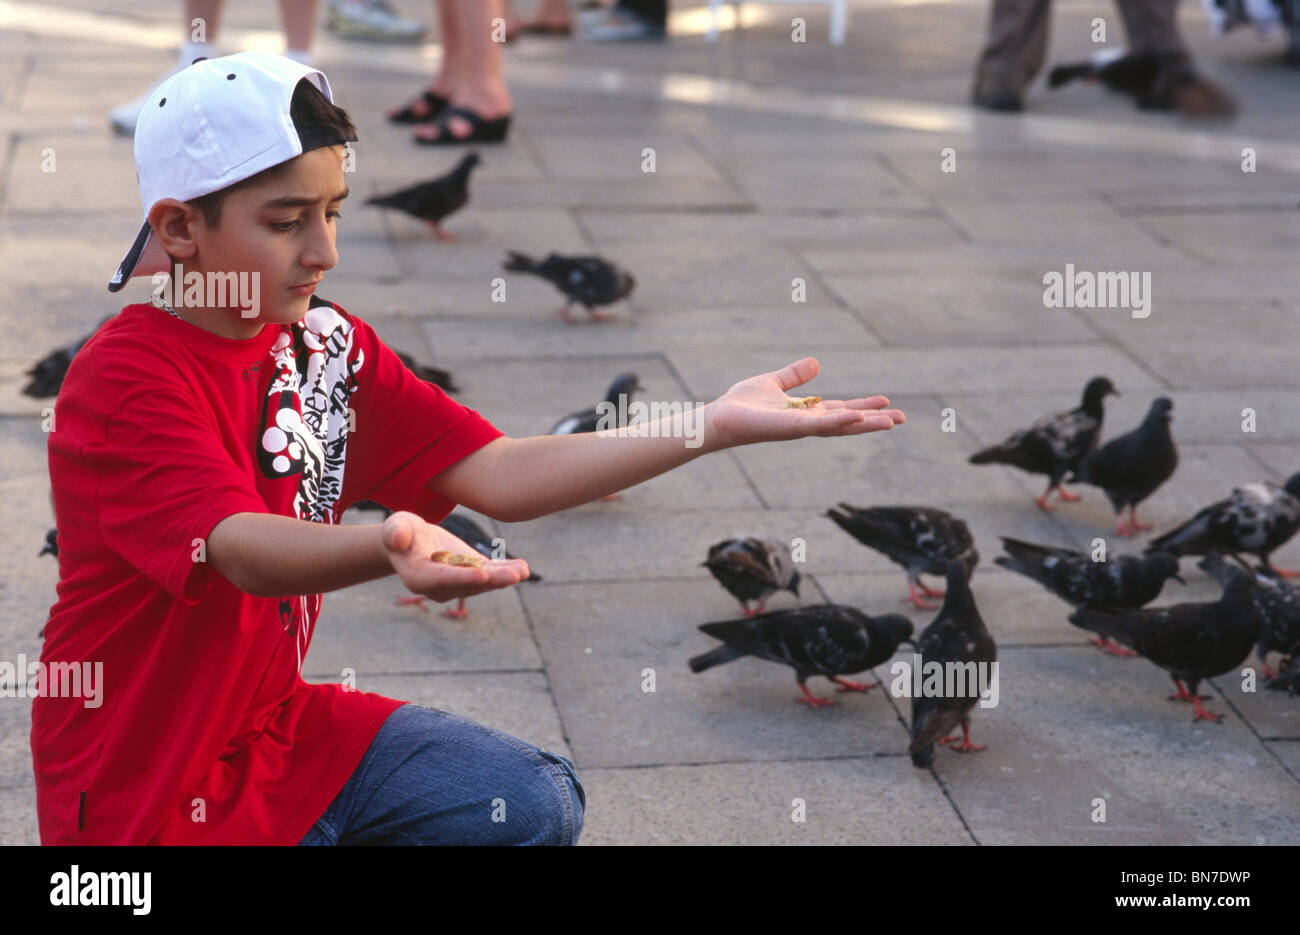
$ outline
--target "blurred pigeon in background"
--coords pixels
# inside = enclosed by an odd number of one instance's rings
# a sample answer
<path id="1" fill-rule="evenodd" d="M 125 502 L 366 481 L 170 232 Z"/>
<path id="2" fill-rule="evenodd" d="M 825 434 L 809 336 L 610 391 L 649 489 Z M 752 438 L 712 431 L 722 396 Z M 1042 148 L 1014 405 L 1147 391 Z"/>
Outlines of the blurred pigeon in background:
<path id="1" fill-rule="evenodd" d="M 471 152 L 462 158 L 460 162 L 445 176 L 384 195 L 371 197 L 365 204 L 395 209 L 429 223 L 438 239 L 446 241 L 454 239 L 454 235 L 441 228 L 442 221 L 466 205 L 469 199 L 468 183 L 471 172 L 481 161 L 477 152 Z"/>
<path id="2" fill-rule="evenodd" d="M 1170 432 L 1172 401 L 1163 396 L 1153 401 L 1144 420 L 1137 428 L 1106 443 L 1086 456 L 1073 474 L 1076 480 L 1103 488 L 1117 516 L 1117 535 L 1128 536 L 1151 527 L 1140 524 L 1136 516 L 1136 507 L 1171 477 L 1178 463 L 1178 453 Z M 1129 508 L 1132 529 L 1122 518 L 1124 508 Z"/>
<path id="3" fill-rule="evenodd" d="M 612 263 L 597 256 L 563 256 L 552 253 L 539 263 L 523 253 L 509 251 L 503 269 L 527 273 L 538 276 L 550 282 L 567 297 L 560 315 L 568 322 L 574 322 L 570 310 L 570 304 L 583 304 L 592 320 L 605 321 L 613 317 L 596 311 L 595 307 L 614 303 L 630 295 L 635 285 L 633 276 Z"/>
<path id="4" fill-rule="evenodd" d="M 727 539 L 710 547 L 706 561 L 702 563 L 728 592 L 738 600 L 746 617 L 751 617 L 764 612 L 766 600 L 777 591 L 788 590 L 797 597 L 800 574 L 795 568 L 790 549 L 781 543 L 755 537 Z M 750 609 L 747 604 L 752 600 L 758 601 L 757 609 Z"/>

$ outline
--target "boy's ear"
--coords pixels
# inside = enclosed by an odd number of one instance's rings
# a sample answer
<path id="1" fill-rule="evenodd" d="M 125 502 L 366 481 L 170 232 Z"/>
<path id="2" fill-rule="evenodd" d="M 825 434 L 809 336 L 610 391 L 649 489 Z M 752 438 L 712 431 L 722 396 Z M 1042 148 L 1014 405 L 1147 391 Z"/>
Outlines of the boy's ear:
<path id="1" fill-rule="evenodd" d="M 174 199 L 166 198 L 154 204 L 148 215 L 153 234 L 167 254 L 175 258 L 184 259 L 193 257 L 197 249 L 197 243 L 195 237 L 195 228 L 201 221 L 200 212 L 192 206 Z"/>

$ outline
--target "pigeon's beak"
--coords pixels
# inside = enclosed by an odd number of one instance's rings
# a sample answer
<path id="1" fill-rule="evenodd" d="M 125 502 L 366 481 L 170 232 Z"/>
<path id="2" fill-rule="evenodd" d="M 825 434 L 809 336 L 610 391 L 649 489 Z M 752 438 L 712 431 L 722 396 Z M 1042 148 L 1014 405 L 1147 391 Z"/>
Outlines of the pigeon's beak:
<path id="1" fill-rule="evenodd" d="M 1186 583 L 1180 574 L 1175 574 L 1171 576 L 1175 580 L 1186 587 Z"/>

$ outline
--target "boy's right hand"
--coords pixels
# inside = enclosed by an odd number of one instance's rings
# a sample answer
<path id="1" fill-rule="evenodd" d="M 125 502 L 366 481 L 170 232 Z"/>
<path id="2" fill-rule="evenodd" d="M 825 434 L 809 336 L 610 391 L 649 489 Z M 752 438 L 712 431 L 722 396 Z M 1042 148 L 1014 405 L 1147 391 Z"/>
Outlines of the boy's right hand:
<path id="1" fill-rule="evenodd" d="M 478 555 L 473 548 L 437 525 L 429 523 L 414 513 L 398 511 L 389 516 L 381 526 L 381 541 L 391 565 L 406 587 L 415 593 L 441 603 L 516 584 L 529 576 L 528 564 L 523 559 L 485 560 L 479 568 L 432 562 L 430 554 L 444 550 L 471 555 Z"/>

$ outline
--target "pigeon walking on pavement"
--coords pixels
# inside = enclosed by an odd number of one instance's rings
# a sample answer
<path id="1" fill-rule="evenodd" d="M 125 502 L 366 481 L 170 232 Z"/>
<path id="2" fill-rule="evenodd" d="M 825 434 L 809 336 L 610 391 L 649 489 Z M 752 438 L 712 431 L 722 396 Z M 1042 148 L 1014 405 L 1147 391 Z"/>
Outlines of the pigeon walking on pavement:
<path id="1" fill-rule="evenodd" d="M 923 609 L 934 609 L 935 605 L 924 603 L 917 590 L 931 597 L 943 596 L 944 592 L 933 590 L 920 581 L 919 574 L 945 575 L 950 561 L 958 561 L 965 569 L 968 577 L 978 562 L 979 556 L 972 536 L 965 522 L 949 513 L 934 508 L 913 506 L 859 508 L 841 502 L 838 509 L 829 509 L 825 515 L 864 545 L 881 552 L 906 570 L 910 596 L 903 600 Z"/>
<path id="2" fill-rule="evenodd" d="M 621 420 L 634 392 L 643 390 L 635 373 L 625 372 L 617 376 L 608 388 L 604 400 L 588 409 L 580 410 L 570 413 L 561 419 L 549 430 L 548 434 L 557 435 L 591 433 L 603 428 L 615 429 L 623 427 Z M 610 494 L 600 498 L 607 501 L 620 500 L 619 494 Z"/>
<path id="3" fill-rule="evenodd" d="M 113 316 L 107 316 L 90 333 L 67 345 L 52 351 L 29 368 L 24 374 L 31 379 L 22 390 L 23 394 L 33 398 L 40 399 L 57 396 L 73 358 L 90 339 Z"/>
<path id="4" fill-rule="evenodd" d="M 1158 597 L 1167 579 L 1172 578 L 1183 584 L 1177 558 L 1166 553 L 1156 553 L 1146 556 L 1121 555 L 1104 561 L 1092 561 L 1089 555 L 1064 548 L 1040 545 L 1002 536 L 1003 547 L 1007 555 L 994 558 L 994 563 L 1031 578 L 1062 599 L 1074 606 L 1125 608 L 1139 608 Z M 1108 654 L 1130 656 L 1136 654 L 1099 635 L 1091 641 Z"/>
<path id="5" fill-rule="evenodd" d="M 1108 378 L 1099 375 L 1088 382 L 1084 390 L 1080 407 L 1041 418 L 1030 426 L 1013 434 L 1000 444 L 980 451 L 970 457 L 969 464 L 1001 463 L 1011 465 L 1032 473 L 1047 475 L 1048 487 L 1035 503 L 1043 510 L 1051 510 L 1046 501 L 1054 489 L 1063 501 L 1079 500 L 1079 496 L 1066 491 L 1061 483 L 1066 474 L 1076 468 L 1082 459 L 1096 447 L 1104 416 L 1103 400 L 1107 394 L 1119 394 Z"/>
<path id="6" fill-rule="evenodd" d="M 775 541 L 754 537 L 728 539 L 709 547 L 706 561 L 702 563 L 728 592 L 740 602 L 742 611 L 747 618 L 764 612 L 766 600 L 773 594 L 781 590 L 788 590 L 797 597 L 800 575 L 795 567 L 789 547 Z M 751 600 L 758 601 L 757 609 L 751 609 L 748 605 Z"/>
<path id="7" fill-rule="evenodd" d="M 505 270 L 533 274 L 550 282 L 567 297 L 560 314 L 566 322 L 573 323 L 570 307 L 573 303 L 583 305 L 591 319 L 599 321 L 613 320 L 611 316 L 596 311 L 596 307 L 614 303 L 630 295 L 635 285 L 634 277 L 614 264 L 598 256 L 563 256 L 552 253 L 539 262 L 522 253 L 510 251 L 502 266 Z"/>
<path id="8" fill-rule="evenodd" d="M 1048 87 L 1056 88 L 1075 80 L 1098 82 L 1115 92 L 1130 96 L 1141 110 L 1176 110 L 1185 115 L 1196 117 L 1229 117 L 1235 112 L 1235 103 L 1231 95 L 1196 72 L 1189 56 L 1184 53 L 1147 51 L 1125 53 L 1119 50 L 1103 50 L 1085 62 L 1054 67 L 1049 74 Z"/>
<path id="9" fill-rule="evenodd" d="M 821 675 L 838 684 L 838 691 L 867 692 L 872 685 L 850 681 L 840 677 L 866 670 L 891 659 L 901 642 L 910 641 L 914 627 L 908 618 L 894 613 L 873 618 L 851 606 L 824 604 L 794 609 L 768 612 L 757 616 L 702 624 L 698 629 L 726 644 L 689 659 L 690 670 L 697 673 L 744 656 L 753 656 L 794 668 L 802 696 L 795 699 L 814 708 L 834 705 L 830 699 L 811 695 L 805 683 L 810 676 Z"/>
<path id="10" fill-rule="evenodd" d="M 447 241 L 455 239 L 453 235 L 442 228 L 441 222 L 467 204 L 469 199 L 468 183 L 471 172 L 481 162 L 477 152 L 471 152 L 462 158 L 458 164 L 445 176 L 384 195 L 370 197 L 365 204 L 395 209 L 428 223 L 439 240 Z"/>
<path id="11" fill-rule="evenodd" d="M 1290 476 L 1282 487 L 1269 481 L 1248 484 L 1235 488 L 1229 497 L 1211 504 L 1173 530 L 1152 540 L 1147 551 L 1161 550 L 1176 555 L 1204 555 L 1211 551 L 1219 551 L 1239 558 L 1241 553 L 1256 554 L 1266 567 L 1285 577 L 1295 577 L 1299 572 L 1274 568 L 1269 559 L 1270 554 L 1293 537 L 1300 528 L 1300 472 Z"/>
<path id="12" fill-rule="evenodd" d="M 1151 527 L 1140 524 L 1136 515 L 1136 507 L 1171 477 L 1178 463 L 1178 453 L 1170 431 L 1172 401 L 1163 396 L 1153 401 L 1143 422 L 1135 429 L 1109 441 L 1087 455 L 1074 472 L 1074 479 L 1103 488 L 1117 516 L 1117 535 L 1128 536 Z M 1131 529 L 1122 516 L 1125 507 L 1130 511 Z"/>
<path id="13" fill-rule="evenodd" d="M 451 513 L 438 523 L 440 527 L 463 541 L 486 559 L 513 559 L 517 557 L 501 548 L 498 552 L 497 545 L 500 540 L 495 540 L 478 524 L 468 517 L 458 513 Z M 464 619 L 467 615 L 466 598 L 458 598 L 457 608 L 442 611 L 442 616 L 454 619 Z M 397 602 L 401 606 L 416 605 L 427 611 L 424 596 L 412 596 L 400 598 Z M 531 569 L 526 581 L 539 581 L 543 579 Z"/>
<path id="14" fill-rule="evenodd" d="M 1265 569 L 1253 571 L 1255 586 L 1251 595 L 1254 606 L 1262 621 L 1255 648 L 1256 656 L 1260 660 L 1262 673 L 1271 679 L 1275 674 L 1267 662 L 1267 653 L 1274 652 L 1289 655 L 1300 641 L 1300 588 L 1272 574 Z M 1220 553 L 1211 551 L 1201 561 L 1198 566 L 1225 586 L 1236 569 Z"/>
<path id="15" fill-rule="evenodd" d="M 1197 688 L 1201 680 L 1223 674 L 1236 668 L 1248 657 L 1260 631 L 1262 622 L 1252 599 L 1254 585 L 1251 574 L 1230 565 L 1227 571 L 1228 581 L 1216 602 L 1179 604 L 1164 607 L 1133 610 L 1115 610 L 1081 607 L 1070 616 L 1070 621 L 1085 629 L 1113 638 L 1168 672 L 1175 683 L 1178 692 L 1169 699 L 1193 702 L 1195 709 L 1194 721 L 1208 719 L 1217 723 L 1223 716 L 1205 711 L 1200 702 L 1209 696 L 1197 695 Z"/>
<path id="16" fill-rule="evenodd" d="M 997 660 L 996 644 L 980 615 L 969 586 L 968 574 L 961 562 L 953 561 L 947 567 L 947 589 L 943 605 L 936 617 L 914 641 L 922 672 L 922 685 L 926 684 L 925 673 L 936 663 L 945 674 L 943 690 L 938 696 L 927 692 L 916 693 L 912 699 L 912 738 L 908 750 L 914 766 L 925 769 L 934 761 L 934 744 L 953 744 L 948 748 L 956 752 L 979 751 L 986 747 L 970 742 L 970 712 L 980 700 L 980 679 L 970 673 L 988 672 Z M 962 690 L 957 691 L 957 678 L 946 678 L 948 672 L 962 672 Z M 961 743 L 947 733 L 960 724 L 962 731 Z"/>

